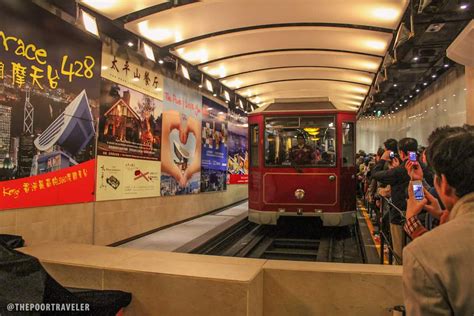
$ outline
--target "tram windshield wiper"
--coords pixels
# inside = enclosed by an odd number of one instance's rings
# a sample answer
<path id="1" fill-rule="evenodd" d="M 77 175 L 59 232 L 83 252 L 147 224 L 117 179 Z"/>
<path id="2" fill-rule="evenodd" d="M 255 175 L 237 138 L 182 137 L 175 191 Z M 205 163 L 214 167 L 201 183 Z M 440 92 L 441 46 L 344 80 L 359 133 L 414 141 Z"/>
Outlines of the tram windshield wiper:
<path id="1" fill-rule="evenodd" d="M 293 162 L 291 162 L 291 166 L 299 173 L 303 173 L 303 169 Z"/>

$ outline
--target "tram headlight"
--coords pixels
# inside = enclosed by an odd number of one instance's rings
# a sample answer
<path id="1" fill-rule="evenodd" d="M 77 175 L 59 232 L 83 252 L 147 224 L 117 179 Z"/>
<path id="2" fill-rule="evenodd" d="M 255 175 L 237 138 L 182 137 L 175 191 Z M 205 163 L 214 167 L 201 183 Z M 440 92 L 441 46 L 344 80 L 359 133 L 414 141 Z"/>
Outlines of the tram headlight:
<path id="1" fill-rule="evenodd" d="M 297 189 L 294 194 L 295 194 L 296 199 L 301 200 L 304 198 L 305 192 L 303 189 Z"/>

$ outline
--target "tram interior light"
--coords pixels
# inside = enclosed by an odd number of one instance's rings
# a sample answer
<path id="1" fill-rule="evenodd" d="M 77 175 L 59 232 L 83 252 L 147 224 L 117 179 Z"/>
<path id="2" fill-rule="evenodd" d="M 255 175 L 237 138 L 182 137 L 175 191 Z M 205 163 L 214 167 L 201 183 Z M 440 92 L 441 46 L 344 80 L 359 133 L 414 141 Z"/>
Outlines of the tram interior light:
<path id="1" fill-rule="evenodd" d="M 99 36 L 98 26 L 97 25 L 96 18 L 90 14 L 85 11 L 81 9 L 80 12 L 83 25 L 86 30 L 91 33 L 97 36 Z"/>

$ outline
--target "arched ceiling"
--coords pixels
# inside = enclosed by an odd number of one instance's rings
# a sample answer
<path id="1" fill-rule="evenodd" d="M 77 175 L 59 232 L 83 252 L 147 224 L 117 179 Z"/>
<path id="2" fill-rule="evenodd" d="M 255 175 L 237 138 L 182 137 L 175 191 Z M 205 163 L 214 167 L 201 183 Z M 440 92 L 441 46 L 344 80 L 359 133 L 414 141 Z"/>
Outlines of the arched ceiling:
<path id="1" fill-rule="evenodd" d="M 175 7 L 169 6 L 163 9 L 163 0 L 79 0 L 83 4 L 111 19 L 121 18 L 125 28 L 161 47 L 168 49 L 170 53 L 198 67 L 201 71 L 218 80 L 224 85 L 253 102 L 259 101 L 260 105 L 278 98 L 319 97 L 329 97 L 339 109 L 354 110 L 363 103 L 383 59 L 393 40 L 394 35 L 408 4 L 408 0 L 385 0 L 381 1 L 365 0 L 350 1 L 344 0 L 205 0 Z"/>

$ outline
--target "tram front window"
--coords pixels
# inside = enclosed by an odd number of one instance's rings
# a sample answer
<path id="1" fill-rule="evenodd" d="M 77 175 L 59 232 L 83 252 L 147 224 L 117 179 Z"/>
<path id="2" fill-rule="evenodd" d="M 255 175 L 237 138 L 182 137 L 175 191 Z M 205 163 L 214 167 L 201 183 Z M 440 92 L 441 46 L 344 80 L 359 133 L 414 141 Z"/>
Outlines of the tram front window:
<path id="1" fill-rule="evenodd" d="M 334 117 L 267 117 L 265 121 L 265 165 L 268 167 L 288 167 L 293 166 L 314 168 L 315 167 L 330 167 L 335 166 L 336 158 L 335 147 L 336 149 L 335 137 L 336 133 L 335 126 Z"/>

